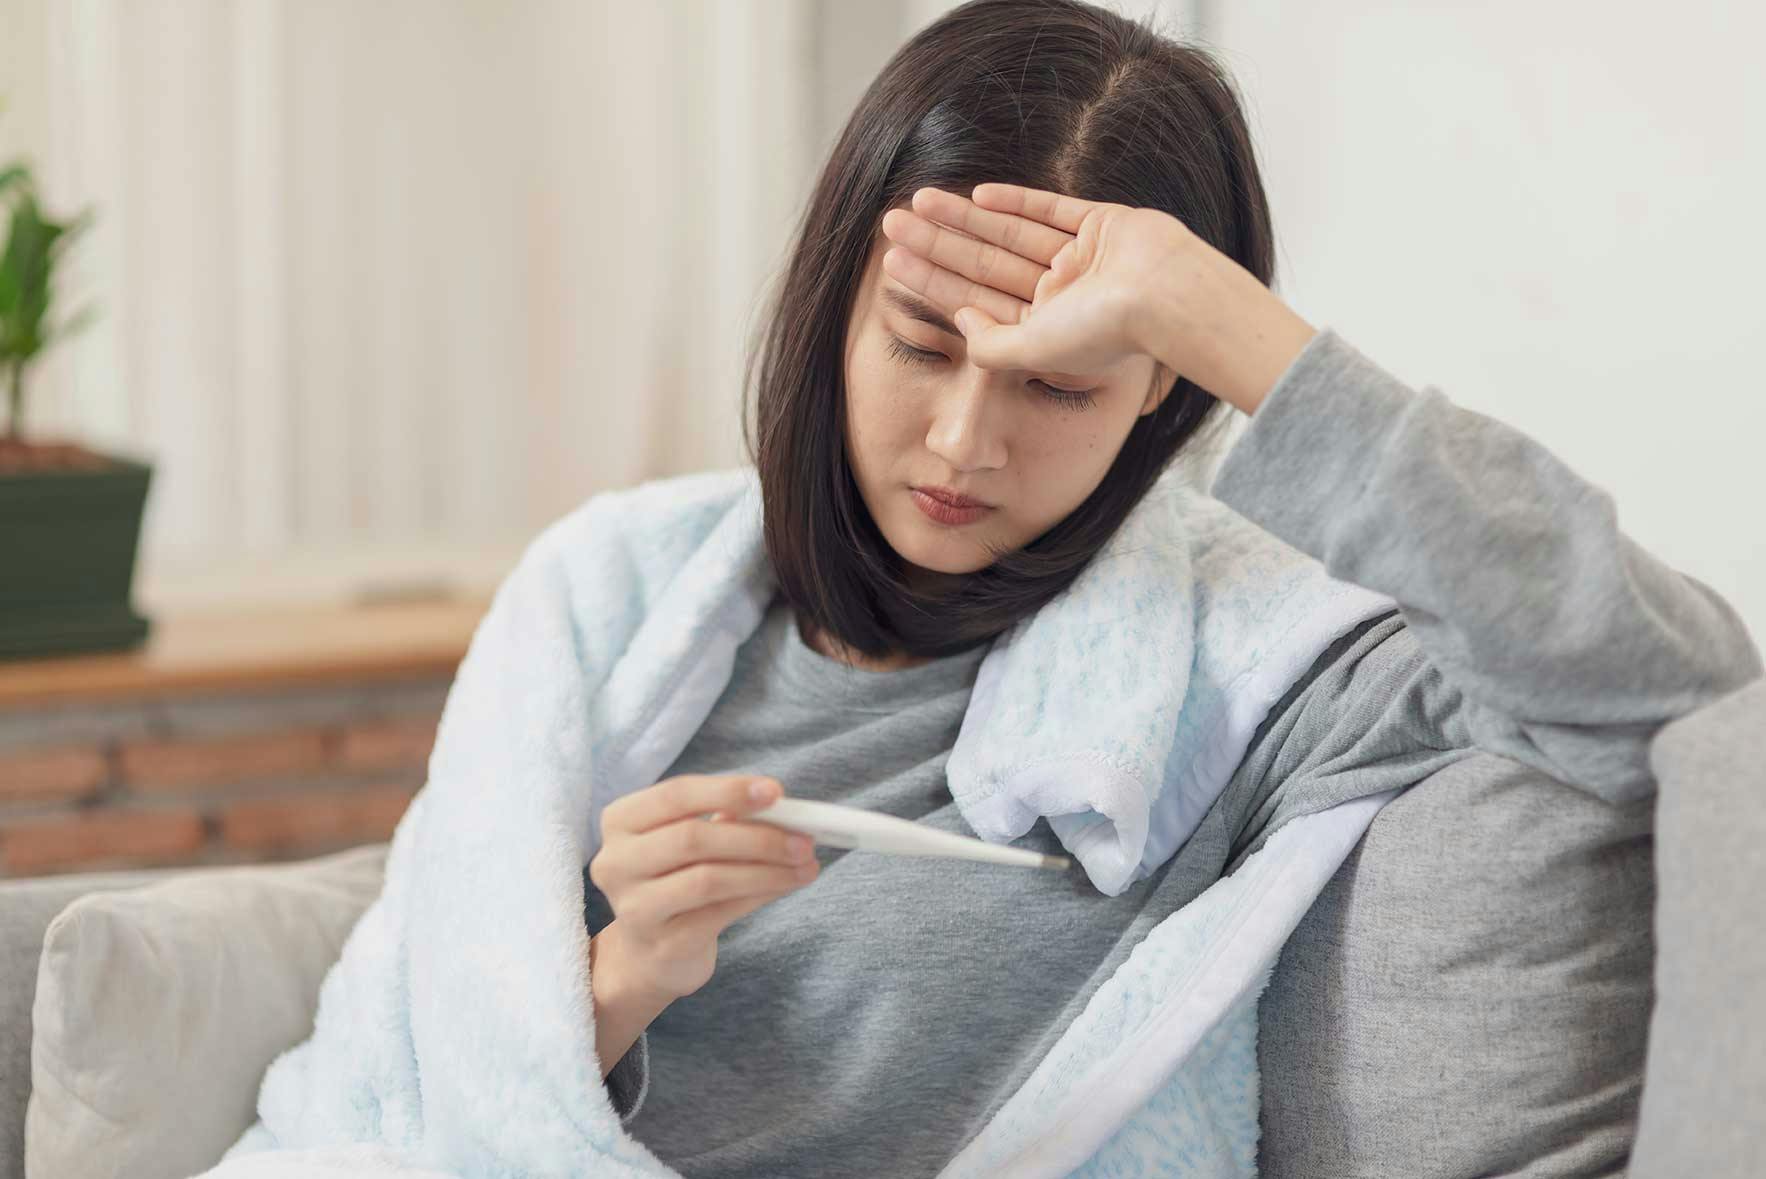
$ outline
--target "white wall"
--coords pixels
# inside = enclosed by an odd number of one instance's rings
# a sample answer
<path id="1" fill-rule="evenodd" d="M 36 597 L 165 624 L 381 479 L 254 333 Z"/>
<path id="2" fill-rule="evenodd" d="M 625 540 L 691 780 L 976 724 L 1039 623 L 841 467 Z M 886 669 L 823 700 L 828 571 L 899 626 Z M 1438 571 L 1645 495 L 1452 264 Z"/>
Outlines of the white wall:
<path id="1" fill-rule="evenodd" d="M 1312 323 L 1332 326 L 1382 366 L 1413 385 L 1432 384 L 1454 401 L 1521 427 L 1615 497 L 1622 527 L 1653 553 L 1726 595 L 1766 643 L 1766 380 L 1760 368 L 1766 309 L 1757 287 L 1766 268 L 1765 72 L 1758 66 L 1766 9 L 1719 0 L 1692 0 L 1671 6 L 1568 0 L 1545 5 L 1514 0 L 1420 4 L 1351 1 L 1235 0 L 1209 6 L 1207 35 L 1246 92 L 1279 234 L 1279 291 Z"/>
<path id="2" fill-rule="evenodd" d="M 444 580 L 488 591 L 537 530 L 599 490 L 740 461 L 740 352 L 811 175 L 815 109 L 812 0 L 6 0 L 0 43 L 15 44 L 49 128 L 41 177 L 51 209 L 97 208 L 99 219 L 57 282 L 68 307 L 99 304 L 99 320 L 31 370 L 26 427 L 35 438 L 66 437 L 154 462 L 135 588 L 145 613 L 344 598 Z"/>
<path id="3" fill-rule="evenodd" d="M 45 0 L 0 0 L 0 163 L 10 162 L 21 156 L 40 163 L 46 153 L 48 139 L 47 89 L 42 50 L 47 13 Z"/>
<path id="4" fill-rule="evenodd" d="M 1766 337 L 1766 306 L 1750 287 L 1766 259 L 1766 165 L 1757 128 L 1766 109 L 1766 77 L 1753 58 L 1766 33 L 1766 10 L 1703 0 L 1667 8 L 1585 1 L 1400 4 L 1362 0 L 1108 0 L 1120 11 L 1206 32 L 1246 95 L 1279 233 L 1279 292 L 1314 323 L 1331 325 L 1398 377 L 1520 426 L 1616 496 L 1623 526 L 1654 553 L 1726 594 L 1766 636 L 1766 391 L 1746 349 Z M 633 335 L 576 331 L 594 294 L 560 259 L 586 255 L 585 228 L 560 217 L 600 191 L 599 169 L 582 136 L 606 124 L 571 47 L 598 43 L 591 10 L 566 0 L 517 7 L 454 3 L 447 10 L 513 22 L 519 36 L 560 21 L 580 36 L 539 39 L 557 48 L 505 107 L 547 111 L 542 127 L 515 122 L 518 144 L 474 142 L 466 150 L 524 162 L 538 202 L 495 187 L 491 204 L 528 229 L 522 273 L 499 281 L 550 311 L 531 322 L 466 316 L 482 347 L 520 358 L 528 404 L 505 407 L 528 421 L 522 478 L 540 481 L 539 511 L 514 516 L 512 545 L 592 482 L 629 481 L 640 468 L 598 469 L 583 447 L 614 445 L 645 471 L 733 458 L 734 389 L 723 390 L 708 357 L 734 354 L 741 316 L 713 323 L 689 370 L 632 369 L 608 380 L 594 342 Z M 771 123 L 791 166 L 746 197 L 738 214 L 781 226 L 859 93 L 903 38 L 950 6 L 953 0 L 897 0 L 869 5 L 809 2 L 812 62 L 803 83 L 820 96 L 801 131 Z M 30 153 L 52 187 L 72 177 L 49 141 L 105 92 L 47 75 L 48 47 L 70 43 L 56 24 L 140 14 L 129 5 L 0 0 L 0 159 Z M 100 442 L 127 429 L 141 390 L 110 379 L 76 382 L 76 356 L 66 351 L 44 363 L 36 410 L 51 424 L 88 425 Z M 267 578 L 287 594 L 331 592 L 362 577 L 432 566 L 435 540 L 379 533 L 361 556 L 294 554 Z M 171 544 L 200 539 L 191 518 L 155 520 L 140 578 L 165 604 L 227 591 L 217 557 L 176 578 Z M 708 388 L 699 431 L 657 437 L 610 388 Z M 291 38 L 312 23 L 347 24 L 350 6 L 289 9 L 279 0 L 223 6 L 160 2 L 156 12 L 236 19 L 234 37 L 250 34 L 268 13 L 302 13 L 271 35 Z M 697 106 L 655 115 L 726 142 L 728 119 L 787 100 L 770 92 L 731 102 L 727 82 L 746 67 L 730 59 Z M 702 309 L 740 307 L 775 243 L 750 236 L 738 253 L 724 252 Z M 196 513 L 209 487 L 191 482 L 213 456 L 191 455 L 157 489 L 156 517 L 177 503 Z M 365 484 L 350 502 L 392 520 L 425 510 L 398 486 Z M 291 335 L 280 347 L 307 371 L 262 372 L 248 390 L 322 377 L 311 341 Z M 402 306 L 397 287 L 375 288 L 383 312 L 347 320 L 371 356 L 387 353 L 385 308 Z M 103 295 L 111 313 L 80 348 L 91 354 L 130 312 L 114 289 Z M 679 37 L 637 21 L 627 32 L 680 54 Z M 188 414 L 205 412 L 180 376 L 166 405 Z M 479 405 L 497 383 L 467 376 L 461 410 Z M 298 79 L 253 75 L 246 97 Z M 244 251 L 240 265 L 310 263 Z M 88 154 L 108 168 L 122 166 L 101 142 Z M 786 53 L 781 30 L 766 32 L 771 54 Z M 115 205 L 95 239 L 122 227 Z M 460 189 L 438 185 L 437 198 L 458 203 Z M 769 0 L 747 0 L 743 12 L 766 14 Z M 440 252 L 455 265 L 470 239 Z M 673 265 L 693 268 L 685 238 Z M 705 239 L 739 240 L 721 223 Z M 381 277 L 404 273 L 390 255 Z M 508 551 L 485 566 L 493 581 Z"/>

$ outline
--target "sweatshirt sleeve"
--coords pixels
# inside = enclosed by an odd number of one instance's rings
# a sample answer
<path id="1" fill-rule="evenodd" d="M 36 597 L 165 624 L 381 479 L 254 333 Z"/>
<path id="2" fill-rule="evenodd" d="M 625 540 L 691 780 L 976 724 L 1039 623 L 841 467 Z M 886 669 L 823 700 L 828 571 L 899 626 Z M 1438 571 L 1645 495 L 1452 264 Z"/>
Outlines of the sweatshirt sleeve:
<path id="1" fill-rule="evenodd" d="M 640 1110 L 649 1088 L 648 1030 L 646 1029 L 603 1079 L 611 1102 L 623 1125 L 629 1122 Z M 582 876 L 584 891 L 584 920 L 588 934 L 592 938 L 613 919 L 614 915 L 604 893 L 590 879 L 588 865 L 584 865 Z"/>
<path id="2" fill-rule="evenodd" d="M 649 1086 L 648 1030 L 641 1032 L 638 1039 L 608 1074 L 605 1080 L 610 1099 L 623 1125 L 629 1122 L 641 1108 Z"/>
<path id="3" fill-rule="evenodd" d="M 1612 497 L 1578 476 L 1546 448 L 1499 421 L 1456 406 L 1432 386 L 1414 390 L 1377 366 L 1327 326 L 1310 341 L 1276 383 L 1221 466 L 1212 490 L 1216 498 L 1284 541 L 1321 560 L 1331 575 L 1392 596 L 1424 653 L 1466 702 L 1453 719 L 1468 743 L 1515 759 L 1618 803 L 1646 797 L 1654 790 L 1648 745 L 1660 727 L 1762 675 L 1761 657 L 1736 611 L 1710 588 L 1651 557 L 1618 529 Z"/>

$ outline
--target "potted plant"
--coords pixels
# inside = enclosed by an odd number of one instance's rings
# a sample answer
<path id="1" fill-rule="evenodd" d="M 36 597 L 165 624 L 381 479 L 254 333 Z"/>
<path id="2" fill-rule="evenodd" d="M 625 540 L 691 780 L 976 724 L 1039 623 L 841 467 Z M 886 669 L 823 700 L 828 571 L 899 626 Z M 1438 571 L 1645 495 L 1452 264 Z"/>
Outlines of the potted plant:
<path id="1" fill-rule="evenodd" d="M 0 385 L 6 389 L 7 428 L 0 440 L 0 658 L 102 650 L 138 645 L 148 636 L 149 622 L 130 607 L 133 574 L 151 466 L 123 456 L 98 453 L 68 441 L 25 439 L 26 377 L 31 365 L 49 345 L 90 322 L 89 311 L 65 319 L 55 316 L 55 268 L 68 246 L 91 222 L 90 210 L 65 223 L 44 216 L 28 166 L 0 167 L 0 212 L 6 232 L 0 259 Z"/>

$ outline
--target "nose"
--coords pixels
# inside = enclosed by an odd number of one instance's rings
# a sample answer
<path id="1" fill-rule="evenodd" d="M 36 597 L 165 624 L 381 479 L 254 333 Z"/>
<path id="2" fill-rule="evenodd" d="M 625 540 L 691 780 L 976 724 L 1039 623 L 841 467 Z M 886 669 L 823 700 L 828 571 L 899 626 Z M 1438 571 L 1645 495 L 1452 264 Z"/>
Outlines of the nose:
<path id="1" fill-rule="evenodd" d="M 934 402 L 933 415 L 927 436 L 927 447 L 958 471 L 994 469 L 1004 465 L 1006 446 L 1005 398 L 994 389 L 999 375 L 973 366 L 964 366 L 965 377 L 946 384 Z"/>

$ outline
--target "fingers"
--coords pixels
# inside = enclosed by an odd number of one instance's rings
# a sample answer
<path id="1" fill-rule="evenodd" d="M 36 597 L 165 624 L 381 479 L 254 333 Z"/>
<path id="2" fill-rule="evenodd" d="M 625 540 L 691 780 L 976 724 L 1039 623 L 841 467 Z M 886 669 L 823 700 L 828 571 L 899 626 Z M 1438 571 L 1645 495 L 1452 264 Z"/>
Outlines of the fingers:
<path id="1" fill-rule="evenodd" d="M 614 830 L 635 834 L 646 832 L 688 816 L 723 810 L 738 815 L 765 808 L 782 796 L 782 787 L 774 780 L 763 776 L 683 774 L 613 800 L 602 812 L 602 833 Z M 768 784 L 772 792 L 765 800 L 753 800 L 748 793 L 751 780 Z"/>
<path id="2" fill-rule="evenodd" d="M 965 345 L 969 358 L 980 367 L 993 367 L 1003 364 L 1010 367 L 1018 360 L 1015 347 L 1018 342 L 1017 325 L 1002 325 L 980 308 L 970 305 L 961 309 L 957 321 L 965 336 Z"/>
<path id="3" fill-rule="evenodd" d="M 1016 322 L 1022 315 L 1027 303 L 993 287 L 978 283 L 934 263 L 905 247 L 894 247 L 885 253 L 882 264 L 885 271 L 905 286 L 920 294 L 948 315 L 964 305 L 985 308 L 995 318 Z"/>
<path id="4" fill-rule="evenodd" d="M 884 214 L 882 225 L 885 236 L 905 249 L 973 282 L 1027 300 L 1033 295 L 1037 282 L 1048 267 L 1018 255 L 1003 247 L 963 235 L 913 212 L 893 208 Z"/>
<path id="5" fill-rule="evenodd" d="M 799 867 L 703 862 L 637 885 L 628 890 L 620 919 L 660 934 L 672 920 L 684 914 L 691 914 L 710 904 L 756 898 L 771 899 L 787 891 L 805 885 L 819 875 L 819 864 L 814 859 Z"/>
<path id="6" fill-rule="evenodd" d="M 1007 368 L 1044 372 L 1058 380 L 1063 379 L 1086 380 L 1084 376 L 1058 372 L 1059 359 L 1072 349 L 1071 333 L 1040 324 L 1033 330 L 1022 324 L 1000 324 L 985 312 L 972 306 L 961 309 L 960 323 L 965 335 L 965 346 L 968 358 L 979 367 L 992 369 Z"/>
<path id="7" fill-rule="evenodd" d="M 1086 215 L 1100 204 L 1063 194 L 1004 183 L 990 182 L 976 186 L 972 192 L 973 202 L 983 209 L 1014 215 L 1046 224 L 1064 232 L 1076 234 Z"/>
<path id="8" fill-rule="evenodd" d="M 976 308 L 1000 324 L 1017 325 L 1025 319 L 1053 270 L 1057 279 L 1069 279 L 1077 264 L 1072 233 L 1098 203 L 1047 191 L 996 183 L 976 186 L 974 200 L 929 186 L 915 191 L 911 210 L 887 210 L 881 223 L 885 236 L 901 248 L 886 251 L 882 264 L 887 273 L 949 314 L 964 306 Z"/>
<path id="9" fill-rule="evenodd" d="M 775 824 L 763 822 L 733 822 L 726 819 L 718 823 L 678 822 L 639 836 L 629 838 L 629 858 L 644 865 L 648 876 L 660 877 L 696 862 L 711 860 L 726 862 L 741 861 L 796 867 L 813 859 L 813 839 Z"/>
<path id="10" fill-rule="evenodd" d="M 744 862 L 793 869 L 814 862 L 814 841 L 810 837 L 772 823 L 734 821 L 736 816 L 719 811 L 714 822 L 703 822 L 691 815 L 640 834 L 619 833 L 619 838 L 607 843 L 591 864 L 591 878 L 603 892 L 612 893 L 628 886 L 640 890 L 649 882 L 680 874 L 695 864 Z"/>
<path id="11" fill-rule="evenodd" d="M 918 189 L 912 199 L 913 210 L 928 221 L 943 224 L 1043 267 L 1047 267 L 1056 253 L 1072 239 L 1072 235 L 1044 223 L 1011 213 L 996 211 L 981 207 L 967 197 L 932 187 Z"/>

